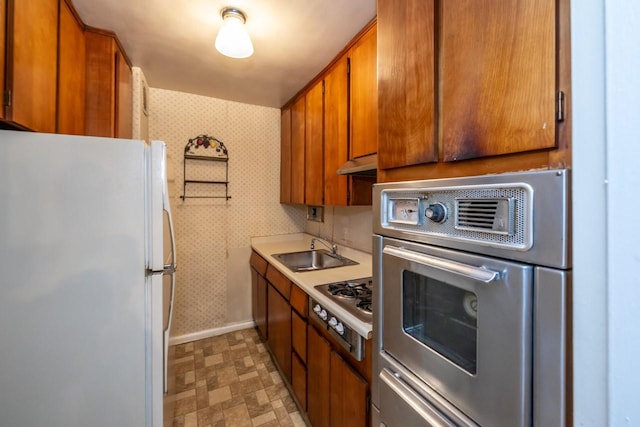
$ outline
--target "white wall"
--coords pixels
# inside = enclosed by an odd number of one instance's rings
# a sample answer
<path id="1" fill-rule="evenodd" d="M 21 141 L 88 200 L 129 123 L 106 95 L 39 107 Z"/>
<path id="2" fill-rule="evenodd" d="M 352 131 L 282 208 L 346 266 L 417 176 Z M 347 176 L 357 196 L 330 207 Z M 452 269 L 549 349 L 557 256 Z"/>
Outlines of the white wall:
<path id="1" fill-rule="evenodd" d="M 573 161 L 574 331 L 574 426 L 640 426 L 640 407 L 638 397 L 640 378 L 637 367 L 640 356 L 640 221 L 637 214 L 640 209 L 640 173 L 638 136 L 640 132 L 640 61 L 638 48 L 640 44 L 640 3 L 629 1 L 584 0 L 572 2 L 571 13 L 572 25 Z"/>

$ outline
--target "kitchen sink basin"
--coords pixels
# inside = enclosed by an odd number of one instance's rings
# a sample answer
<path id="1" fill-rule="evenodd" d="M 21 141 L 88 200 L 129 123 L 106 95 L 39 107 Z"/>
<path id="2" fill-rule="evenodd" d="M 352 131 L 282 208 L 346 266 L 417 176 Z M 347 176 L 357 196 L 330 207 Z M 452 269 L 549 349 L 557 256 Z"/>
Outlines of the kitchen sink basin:
<path id="1" fill-rule="evenodd" d="M 352 265 L 357 265 L 358 263 L 352 260 L 330 252 L 326 250 L 309 250 L 305 251 L 276 254 L 272 255 L 288 268 L 294 272 L 313 271 Z"/>

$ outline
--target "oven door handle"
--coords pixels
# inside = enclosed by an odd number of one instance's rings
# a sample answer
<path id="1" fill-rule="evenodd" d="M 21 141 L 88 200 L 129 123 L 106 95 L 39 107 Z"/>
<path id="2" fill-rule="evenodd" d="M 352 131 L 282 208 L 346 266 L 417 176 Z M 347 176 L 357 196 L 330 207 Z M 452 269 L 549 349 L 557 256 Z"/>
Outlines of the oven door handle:
<path id="1" fill-rule="evenodd" d="M 454 261 L 449 260 L 393 246 L 384 246 L 383 253 L 409 261 L 440 270 L 464 276 L 480 282 L 487 283 L 492 282 L 500 277 L 500 273 L 481 267 L 472 266 Z"/>

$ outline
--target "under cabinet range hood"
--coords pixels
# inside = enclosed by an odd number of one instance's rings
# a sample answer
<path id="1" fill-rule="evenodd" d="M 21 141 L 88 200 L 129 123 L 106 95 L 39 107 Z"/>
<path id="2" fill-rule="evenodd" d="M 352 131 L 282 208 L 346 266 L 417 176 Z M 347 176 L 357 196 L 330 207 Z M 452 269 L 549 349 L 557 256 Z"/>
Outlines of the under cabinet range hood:
<path id="1" fill-rule="evenodd" d="M 349 160 L 345 163 L 337 170 L 337 174 L 342 175 L 377 176 L 377 153 L 368 155 Z"/>

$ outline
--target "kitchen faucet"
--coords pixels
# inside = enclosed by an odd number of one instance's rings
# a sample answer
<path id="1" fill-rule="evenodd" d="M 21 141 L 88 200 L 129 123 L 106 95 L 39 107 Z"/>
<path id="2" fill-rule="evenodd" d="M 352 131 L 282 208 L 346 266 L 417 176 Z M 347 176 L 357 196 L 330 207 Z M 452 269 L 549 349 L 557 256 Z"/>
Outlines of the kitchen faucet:
<path id="1" fill-rule="evenodd" d="M 331 249 L 332 253 L 332 255 L 337 255 L 337 244 L 330 244 L 318 238 L 312 238 L 311 240 L 310 249 L 314 250 L 315 248 L 315 243 L 318 242 L 324 244 L 326 247 Z"/>

